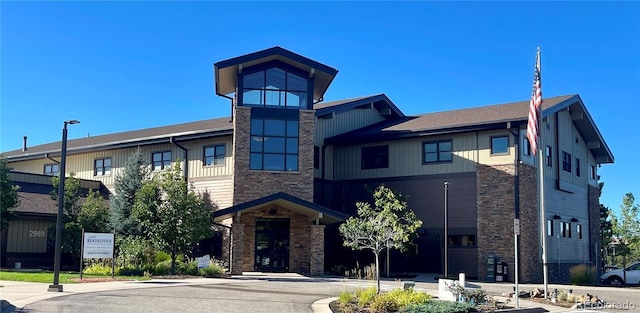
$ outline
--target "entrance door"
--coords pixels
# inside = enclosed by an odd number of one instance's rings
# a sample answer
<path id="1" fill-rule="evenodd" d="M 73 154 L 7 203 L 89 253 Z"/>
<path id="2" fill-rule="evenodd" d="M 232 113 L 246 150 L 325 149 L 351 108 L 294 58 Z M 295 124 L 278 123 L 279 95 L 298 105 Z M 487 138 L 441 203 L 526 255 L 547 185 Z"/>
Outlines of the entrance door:
<path id="1" fill-rule="evenodd" d="M 255 262 L 254 269 L 259 271 L 268 272 L 287 272 L 289 268 L 289 227 L 290 223 L 289 219 L 256 219 L 255 240 Z"/>

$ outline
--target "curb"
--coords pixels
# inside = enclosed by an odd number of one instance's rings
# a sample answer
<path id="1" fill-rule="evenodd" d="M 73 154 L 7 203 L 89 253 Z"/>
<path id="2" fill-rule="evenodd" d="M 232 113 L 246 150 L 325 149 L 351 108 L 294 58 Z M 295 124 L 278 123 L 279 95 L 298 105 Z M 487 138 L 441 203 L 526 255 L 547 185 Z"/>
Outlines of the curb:
<path id="1" fill-rule="evenodd" d="M 330 297 L 332 298 L 327 298 L 318 300 L 312 303 L 311 308 L 314 313 L 332 313 L 334 312 L 330 309 L 329 304 L 333 301 L 339 299 L 336 297 Z"/>

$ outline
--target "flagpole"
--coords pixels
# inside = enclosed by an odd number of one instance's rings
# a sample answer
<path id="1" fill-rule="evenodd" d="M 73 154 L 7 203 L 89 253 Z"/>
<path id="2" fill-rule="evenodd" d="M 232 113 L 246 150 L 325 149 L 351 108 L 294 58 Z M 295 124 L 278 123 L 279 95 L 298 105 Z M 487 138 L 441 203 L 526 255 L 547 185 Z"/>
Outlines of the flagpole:
<path id="1" fill-rule="evenodd" d="M 543 145 L 544 135 L 543 137 L 544 128 L 542 124 L 543 121 L 542 116 L 542 97 L 540 94 L 541 100 L 538 121 L 538 134 L 539 138 L 538 151 L 539 158 L 538 163 L 538 169 L 539 171 L 538 176 L 540 216 L 542 235 L 542 251 L 543 273 L 544 292 L 545 298 L 548 296 L 548 267 L 547 248 L 546 239 L 547 235 L 546 226 L 546 221 L 544 189 L 544 164 Z M 538 80 L 541 87 L 541 56 L 540 49 L 538 46 L 537 53 L 537 66 L 539 73 Z"/>

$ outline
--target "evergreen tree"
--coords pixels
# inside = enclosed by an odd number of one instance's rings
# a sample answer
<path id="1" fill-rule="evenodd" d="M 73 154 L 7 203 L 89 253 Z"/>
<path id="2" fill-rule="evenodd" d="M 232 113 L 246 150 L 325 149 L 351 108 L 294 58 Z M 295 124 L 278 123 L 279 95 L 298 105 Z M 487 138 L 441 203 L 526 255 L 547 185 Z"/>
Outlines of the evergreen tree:
<path id="1" fill-rule="evenodd" d="M 640 206 L 635 203 L 635 196 L 631 193 L 626 193 L 620 206 L 620 215 L 613 219 L 613 234 L 618 238 L 618 243 L 616 250 L 618 257 L 618 263 L 625 267 L 628 261 L 640 258 Z"/>
<path id="2" fill-rule="evenodd" d="M 13 185 L 9 178 L 9 171 L 7 167 L 7 163 L 5 158 L 0 154 L 0 210 L 1 214 L 0 218 L 1 222 L 0 231 L 3 231 L 7 229 L 9 222 L 15 218 L 15 215 L 9 210 L 18 205 L 18 186 Z"/>
<path id="3" fill-rule="evenodd" d="M 140 230 L 131 216 L 131 211 L 134 205 L 136 192 L 142 188 L 143 182 L 149 179 L 149 167 L 141 151 L 138 149 L 130 155 L 122 173 L 116 176 L 114 185 L 115 189 L 115 194 L 111 196 L 111 212 L 110 227 L 115 231 L 117 235 L 125 237 L 139 234 Z"/>

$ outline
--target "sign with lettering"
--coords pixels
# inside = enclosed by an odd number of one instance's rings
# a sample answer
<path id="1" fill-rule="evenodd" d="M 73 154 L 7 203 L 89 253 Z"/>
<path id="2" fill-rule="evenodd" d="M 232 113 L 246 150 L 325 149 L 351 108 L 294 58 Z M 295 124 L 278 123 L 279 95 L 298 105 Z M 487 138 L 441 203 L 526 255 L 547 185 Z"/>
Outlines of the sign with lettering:
<path id="1" fill-rule="evenodd" d="M 114 233 L 84 233 L 83 244 L 83 258 L 113 258 L 114 244 Z"/>

